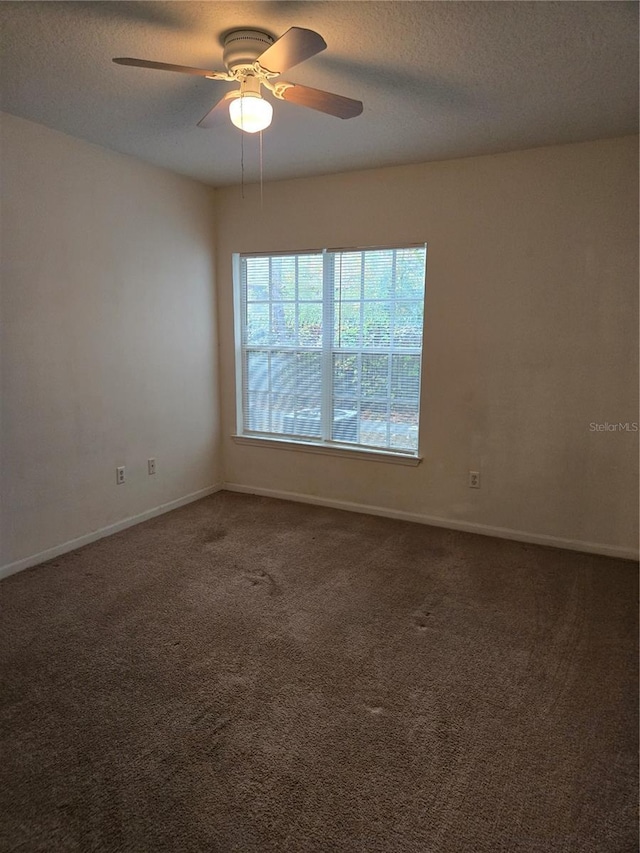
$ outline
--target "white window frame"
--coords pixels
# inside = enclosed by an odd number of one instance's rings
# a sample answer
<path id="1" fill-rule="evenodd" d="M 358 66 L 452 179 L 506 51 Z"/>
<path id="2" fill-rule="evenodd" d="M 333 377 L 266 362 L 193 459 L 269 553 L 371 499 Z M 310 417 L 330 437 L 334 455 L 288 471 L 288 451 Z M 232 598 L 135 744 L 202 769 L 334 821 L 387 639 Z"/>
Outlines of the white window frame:
<path id="1" fill-rule="evenodd" d="M 418 394 L 418 447 L 417 451 L 378 448 L 323 439 L 280 437 L 274 434 L 262 435 L 244 432 L 243 381 L 243 306 L 241 271 L 241 261 L 243 257 L 279 257 L 312 254 L 333 255 L 341 252 L 395 249 L 426 248 L 427 242 L 389 246 L 377 246 L 358 248 L 341 248 L 283 251 L 233 253 L 232 259 L 236 394 L 236 433 L 231 436 L 236 444 L 278 449 L 283 449 L 348 458 L 369 459 L 416 467 L 422 460 L 420 453 L 420 429 L 422 409 L 421 391 L 422 379 L 422 358 L 424 351 L 424 325 L 426 318 L 426 305 L 423 314 L 422 344 L 420 350 L 420 386 Z M 323 297 L 323 336 L 330 336 L 332 327 L 331 307 Z M 331 383 L 326 382 L 322 414 L 324 420 L 331 420 Z M 331 264 L 323 263 L 324 294 L 331 283 L 326 278 L 332 278 Z M 321 352 L 325 358 L 331 359 L 332 349 L 325 338 Z M 331 375 L 331 368 L 326 364 L 322 372 Z M 323 433 L 331 432 L 325 423 Z M 426 263 L 425 259 L 425 298 L 426 294 Z M 319 352 L 318 348 L 313 348 L 313 352 Z M 301 351 L 305 347 L 295 347 Z"/>

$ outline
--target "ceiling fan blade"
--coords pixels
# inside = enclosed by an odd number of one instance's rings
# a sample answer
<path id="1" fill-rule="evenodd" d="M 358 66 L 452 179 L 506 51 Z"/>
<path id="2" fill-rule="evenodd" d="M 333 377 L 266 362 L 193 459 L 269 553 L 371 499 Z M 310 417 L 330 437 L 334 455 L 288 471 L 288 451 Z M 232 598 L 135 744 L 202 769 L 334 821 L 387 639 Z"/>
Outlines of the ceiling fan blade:
<path id="1" fill-rule="evenodd" d="M 278 39 L 258 57 L 258 61 L 263 68 L 272 73 L 280 74 L 292 67 L 324 50 L 327 46 L 323 38 L 317 32 L 304 28 L 292 27 Z"/>
<path id="2" fill-rule="evenodd" d="M 228 79 L 225 73 L 190 67 L 165 63 L 125 57 L 119 57 L 112 60 L 115 64 L 176 72 L 215 79 Z"/>
<path id="3" fill-rule="evenodd" d="M 223 119 L 229 117 L 228 106 L 229 101 L 234 93 L 233 91 L 228 93 L 216 103 L 212 109 L 197 123 L 197 126 L 206 129 L 210 128 L 218 124 Z"/>
<path id="4" fill-rule="evenodd" d="M 293 84 L 285 89 L 282 96 L 284 100 L 344 119 L 352 118 L 361 114 L 363 110 L 362 102 L 349 98 L 297 84 Z"/>

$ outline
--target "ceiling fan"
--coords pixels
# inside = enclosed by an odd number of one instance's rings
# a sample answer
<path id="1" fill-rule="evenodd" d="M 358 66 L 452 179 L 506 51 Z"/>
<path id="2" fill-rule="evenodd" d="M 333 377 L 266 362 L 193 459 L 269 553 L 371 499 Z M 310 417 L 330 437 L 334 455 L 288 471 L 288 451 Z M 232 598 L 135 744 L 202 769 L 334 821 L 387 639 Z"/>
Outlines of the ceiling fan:
<path id="1" fill-rule="evenodd" d="M 270 126 L 273 112 L 272 104 L 263 98 L 260 90 L 263 86 L 277 98 L 345 119 L 359 115 L 363 109 L 363 103 L 353 99 L 293 83 L 273 80 L 292 67 L 312 57 L 328 46 L 318 33 L 308 29 L 293 27 L 276 40 L 264 31 L 246 29 L 231 31 L 224 39 L 223 61 L 227 71 L 215 71 L 125 57 L 114 58 L 113 63 L 188 74 L 216 80 L 240 83 L 240 88 L 229 92 L 197 123 L 200 128 L 212 128 L 228 112 L 233 124 L 248 133 L 255 133 Z"/>

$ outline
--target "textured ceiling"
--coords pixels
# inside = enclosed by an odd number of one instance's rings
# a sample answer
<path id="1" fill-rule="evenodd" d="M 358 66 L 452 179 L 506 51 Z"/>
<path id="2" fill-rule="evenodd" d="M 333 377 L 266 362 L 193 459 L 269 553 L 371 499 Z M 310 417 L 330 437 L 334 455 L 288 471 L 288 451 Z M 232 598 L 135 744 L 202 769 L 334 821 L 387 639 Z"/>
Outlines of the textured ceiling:
<path id="1" fill-rule="evenodd" d="M 222 70 L 221 34 L 236 27 L 258 27 L 278 36 L 292 26 L 312 28 L 324 36 L 328 49 L 286 73 L 284 79 L 363 100 L 364 114 L 346 121 L 276 100 L 273 124 L 264 134 L 265 180 L 466 156 L 635 133 L 638 127 L 638 4 L 634 2 L 321 2 L 1 2 L 1 109 L 217 186 L 240 182 L 241 133 L 229 123 L 209 131 L 195 125 L 231 85 L 195 77 L 114 65 L 111 57 L 128 56 Z M 255 180 L 258 174 L 258 139 L 244 136 L 245 181 Z"/>

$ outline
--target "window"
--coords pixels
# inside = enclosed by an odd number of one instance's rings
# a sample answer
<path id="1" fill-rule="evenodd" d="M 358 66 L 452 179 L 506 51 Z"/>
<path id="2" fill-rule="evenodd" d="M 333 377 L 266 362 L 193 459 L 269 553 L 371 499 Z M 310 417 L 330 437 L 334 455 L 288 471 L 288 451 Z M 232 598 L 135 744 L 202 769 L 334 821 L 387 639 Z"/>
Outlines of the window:
<path id="1" fill-rule="evenodd" d="M 236 300 L 240 368 L 238 372 L 238 433 L 242 436 L 290 440 L 318 445 L 374 449 L 417 457 L 426 253 L 426 245 L 413 247 L 240 256 Z"/>

